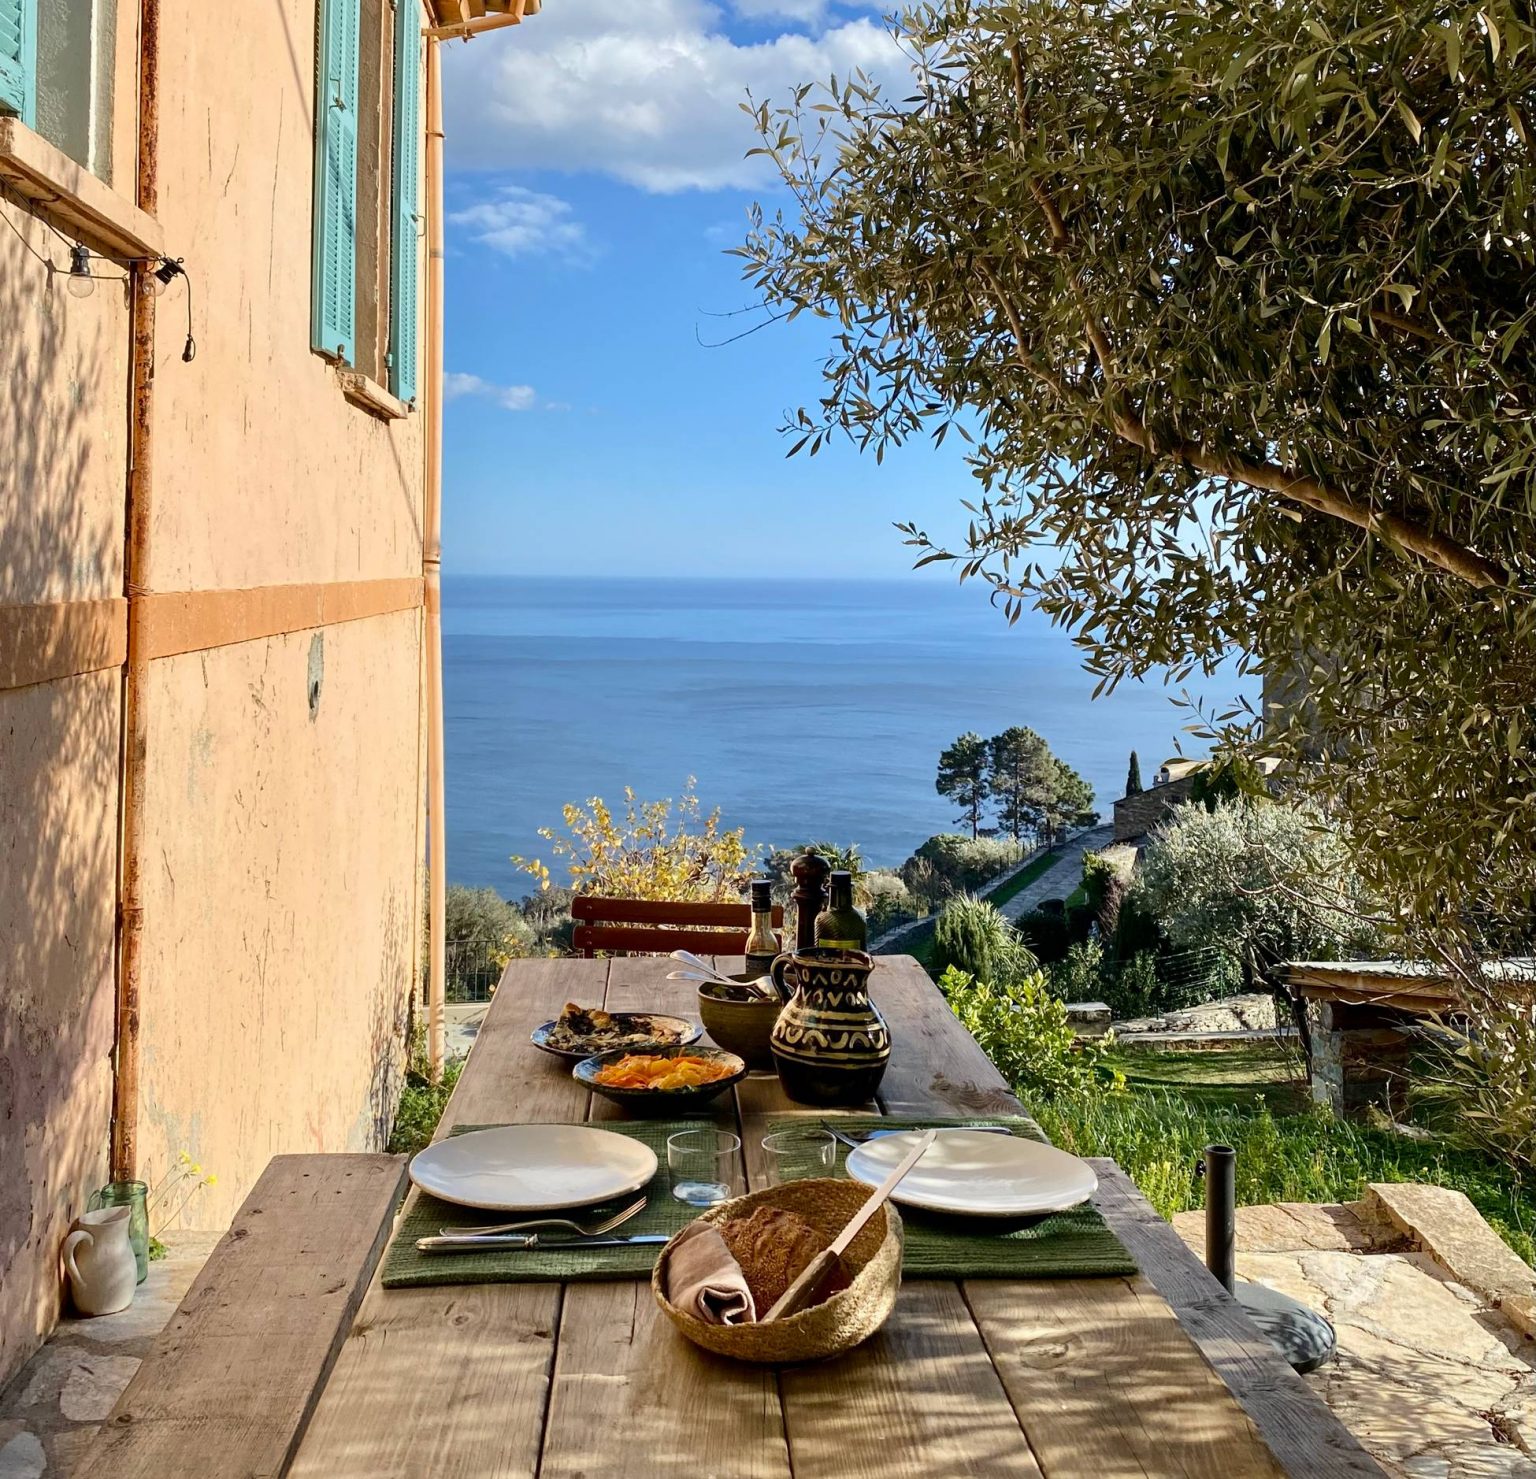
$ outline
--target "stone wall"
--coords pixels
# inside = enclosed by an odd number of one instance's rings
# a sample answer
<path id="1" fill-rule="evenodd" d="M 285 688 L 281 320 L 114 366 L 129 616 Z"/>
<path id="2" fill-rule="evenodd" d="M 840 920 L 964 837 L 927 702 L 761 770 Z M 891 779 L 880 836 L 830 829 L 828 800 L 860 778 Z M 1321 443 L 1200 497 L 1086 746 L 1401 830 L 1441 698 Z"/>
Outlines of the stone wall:
<path id="1" fill-rule="evenodd" d="M 1173 807 L 1188 800 L 1191 794 L 1192 777 L 1186 776 L 1163 785 L 1154 786 L 1134 795 L 1121 798 L 1114 802 L 1114 841 L 1121 842 L 1136 840 L 1149 834 L 1162 822 Z"/>

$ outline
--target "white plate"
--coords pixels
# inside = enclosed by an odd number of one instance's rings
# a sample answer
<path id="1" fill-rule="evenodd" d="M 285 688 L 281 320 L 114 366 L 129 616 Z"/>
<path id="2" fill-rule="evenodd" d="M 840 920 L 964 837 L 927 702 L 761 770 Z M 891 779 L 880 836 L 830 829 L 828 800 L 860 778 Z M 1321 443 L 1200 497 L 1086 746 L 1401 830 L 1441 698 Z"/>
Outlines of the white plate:
<path id="1" fill-rule="evenodd" d="M 957 1129 L 942 1130 L 929 1150 L 892 1193 L 893 1201 L 928 1211 L 983 1217 L 1027 1216 L 1069 1209 L 1090 1198 L 1098 1186 L 1094 1170 L 1079 1158 L 1028 1138 Z M 849 1153 L 846 1164 L 849 1177 L 872 1187 L 880 1185 L 914 1144 L 920 1131 L 880 1135 Z"/>
<path id="2" fill-rule="evenodd" d="M 579 1207 L 598 1203 L 642 1189 L 654 1176 L 659 1165 L 655 1151 L 634 1138 L 587 1126 L 530 1124 L 485 1129 L 443 1139 L 418 1153 L 409 1165 L 410 1178 L 420 1189 L 449 1202 L 485 1210 L 529 1212 Z"/>

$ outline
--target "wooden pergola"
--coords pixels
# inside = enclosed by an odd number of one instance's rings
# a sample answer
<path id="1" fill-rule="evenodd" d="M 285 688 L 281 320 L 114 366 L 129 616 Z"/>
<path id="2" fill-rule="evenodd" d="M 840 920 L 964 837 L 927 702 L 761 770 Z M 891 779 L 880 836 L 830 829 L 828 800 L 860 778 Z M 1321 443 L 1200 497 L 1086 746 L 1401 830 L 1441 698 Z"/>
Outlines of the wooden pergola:
<path id="1" fill-rule="evenodd" d="M 520 23 L 525 17 L 540 13 L 540 0 L 434 0 L 438 23 L 430 33 L 437 37 L 470 36 L 482 31 Z"/>

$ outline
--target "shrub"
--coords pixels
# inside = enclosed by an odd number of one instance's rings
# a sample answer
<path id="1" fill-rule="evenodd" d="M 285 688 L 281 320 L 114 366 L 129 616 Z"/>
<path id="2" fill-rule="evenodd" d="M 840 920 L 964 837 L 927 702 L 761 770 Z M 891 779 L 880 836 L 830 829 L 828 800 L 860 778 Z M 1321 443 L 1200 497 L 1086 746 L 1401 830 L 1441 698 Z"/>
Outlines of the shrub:
<path id="1" fill-rule="evenodd" d="M 1096 940 L 1091 939 L 1070 945 L 1065 957 L 1050 968 L 1048 976 L 1052 992 L 1065 1002 L 1074 1002 L 1098 999 L 1104 994 L 1104 964 L 1102 948 Z"/>
<path id="2" fill-rule="evenodd" d="M 971 892 L 1015 864 L 1019 858 L 1019 849 L 1013 841 L 993 838 L 971 838 L 956 834 L 940 834 L 926 840 L 902 866 L 901 875 L 912 893 L 925 895 L 937 903 L 959 894 Z"/>
<path id="3" fill-rule="evenodd" d="M 1114 1018 L 1120 1020 L 1156 1015 L 1168 1009 L 1164 985 L 1159 976 L 1156 955 L 1149 951 L 1143 951 L 1116 967 L 1112 966 L 1105 971 L 1102 998 L 1111 1007 Z"/>
<path id="4" fill-rule="evenodd" d="M 435 1084 L 431 1081 L 428 1064 L 424 1024 L 417 1022 L 408 1045 L 406 1077 L 387 1148 L 390 1154 L 412 1155 L 430 1143 L 450 1095 L 460 1076 L 465 1059 L 461 1057 L 452 1059 L 445 1064 L 441 1081 Z"/>
<path id="5" fill-rule="evenodd" d="M 551 842 L 554 856 L 565 859 L 576 891 L 626 899 L 651 900 L 739 901 L 753 874 L 754 851 L 744 843 L 744 828 L 722 829 L 719 808 L 705 815 L 697 798 L 694 779 L 689 777 L 677 801 L 640 802 L 630 788 L 625 787 L 625 811 L 619 820 L 601 798 L 591 798 L 585 807 L 569 804 L 562 810 L 570 838 L 558 837 L 552 829 L 540 828 L 540 835 Z M 550 872 L 541 860 L 513 857 L 513 861 L 539 881 L 541 890 L 551 886 Z"/>
<path id="6" fill-rule="evenodd" d="M 921 909 L 900 876 L 894 870 L 875 870 L 862 874 L 856 881 L 857 898 L 860 907 L 865 911 L 871 934 L 887 929 L 908 919 L 918 917 Z"/>
<path id="7" fill-rule="evenodd" d="M 1111 1038 L 1086 1043 L 1075 1038 L 1063 1003 L 1051 995 L 1039 971 L 1000 983 L 987 983 L 951 966 L 938 982 L 956 1016 L 1023 1099 L 1038 1102 L 1069 1096 L 1093 1096 L 1106 1089 L 1123 1087 L 1123 1076 L 1106 1063 Z"/>
<path id="8" fill-rule="evenodd" d="M 1018 933 L 1037 960 L 1044 964 L 1053 964 L 1064 959 L 1071 943 L 1064 915 L 1047 913 L 1037 910 L 1021 917 L 1017 922 Z"/>
<path id="9" fill-rule="evenodd" d="M 1417 1081 L 1411 1091 L 1414 1102 L 1428 1109 L 1456 1142 L 1494 1155 L 1529 1175 L 1536 1167 L 1536 1003 L 1530 999 L 1528 987 L 1508 995 L 1491 993 L 1484 981 L 1462 979 L 1460 993 L 1467 1011 L 1455 1024 L 1438 1023 L 1424 1032 L 1426 1048 L 1415 1065 Z"/>
<path id="10" fill-rule="evenodd" d="M 530 955 L 538 948 L 537 933 L 518 906 L 505 900 L 492 888 L 472 889 L 462 885 L 448 885 L 445 898 L 445 993 L 448 1000 L 465 1000 L 482 996 L 496 985 L 509 960 Z"/>
<path id="11" fill-rule="evenodd" d="M 930 959 L 932 969 L 941 972 L 952 967 L 987 983 L 1034 966 L 1033 957 L 1028 957 L 1016 933 L 993 904 L 963 894 L 946 905 L 935 923 Z"/>

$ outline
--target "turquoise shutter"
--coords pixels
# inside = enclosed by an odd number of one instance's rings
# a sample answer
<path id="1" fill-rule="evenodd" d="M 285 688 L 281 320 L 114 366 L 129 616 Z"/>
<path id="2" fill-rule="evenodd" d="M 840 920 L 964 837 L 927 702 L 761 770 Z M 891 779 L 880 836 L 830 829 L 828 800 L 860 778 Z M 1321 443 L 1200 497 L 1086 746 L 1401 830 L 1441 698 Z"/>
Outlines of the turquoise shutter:
<path id="1" fill-rule="evenodd" d="M 18 115 L 26 125 L 33 126 L 35 118 L 36 37 L 36 0 L 0 0 L 0 111 Z"/>
<path id="2" fill-rule="evenodd" d="M 312 340 L 314 347 L 350 363 L 354 360 L 355 316 L 358 95 L 359 0 L 321 0 L 317 85 Z"/>
<path id="3" fill-rule="evenodd" d="M 397 0 L 395 51 L 391 292 L 389 345 L 390 391 L 402 401 L 412 401 L 417 394 L 420 161 L 421 134 L 420 107 L 422 27 L 417 0 Z"/>

